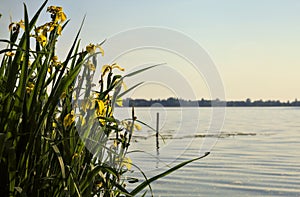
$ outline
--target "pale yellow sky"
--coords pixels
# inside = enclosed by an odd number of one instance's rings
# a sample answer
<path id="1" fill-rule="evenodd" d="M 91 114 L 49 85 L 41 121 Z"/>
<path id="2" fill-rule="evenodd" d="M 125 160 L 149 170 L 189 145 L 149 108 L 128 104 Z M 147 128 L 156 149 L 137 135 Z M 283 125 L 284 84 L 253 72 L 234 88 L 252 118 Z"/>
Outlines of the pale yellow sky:
<path id="1" fill-rule="evenodd" d="M 129 29 L 146 26 L 169 28 L 183 33 L 199 44 L 210 56 L 218 70 L 223 83 L 227 100 L 243 100 L 247 98 L 255 99 L 279 99 L 283 101 L 289 100 L 300 99 L 300 60 L 299 56 L 300 46 L 300 11 L 300 0 L 259 0 L 245 1 L 235 0 L 221 1 L 215 0 L 167 1 L 124 1 L 118 0 L 113 2 L 90 0 L 84 2 L 77 0 L 68 1 L 54 0 L 49 0 L 48 5 L 62 5 L 67 15 L 71 20 L 63 34 L 59 46 L 63 49 L 59 52 L 62 57 L 74 38 L 84 14 L 86 14 L 86 19 L 81 36 L 82 40 L 82 47 L 90 43 L 97 43 L 118 33 Z M 14 21 L 18 21 L 22 18 L 23 0 L 2 0 L 0 4 L 0 12 L 2 16 L 0 23 L 1 27 L 8 27 L 10 15 Z M 179 66 L 179 60 L 174 57 L 169 60 L 168 65 L 179 70 L 182 77 L 188 76 L 187 84 L 192 83 L 189 87 L 193 89 L 199 83 L 199 91 L 190 97 L 210 98 L 209 87 L 205 86 L 206 82 L 201 78 L 194 79 L 193 70 L 187 71 Z M 130 71 L 130 61 L 142 60 L 147 63 L 147 57 L 136 54 L 132 54 L 131 60 L 126 57 L 119 59 L 121 65 Z M 183 90 L 187 90 L 180 80 L 168 88 L 180 96 L 184 94 Z M 37 1 L 24 0 L 31 16 L 41 3 Z M 6 28 L 0 28 L 0 38 L 7 38 L 8 34 Z M 154 92 L 152 97 L 159 97 L 158 92 L 165 93 L 161 96 L 166 95 L 168 91 L 155 91 L 155 88 L 148 88 Z M 150 91 L 143 93 L 142 87 L 134 94 L 147 97 Z M 47 21 L 49 17 L 44 11 L 42 19 Z M 165 76 L 169 73 L 158 73 Z M 155 61 L 160 62 L 159 58 Z"/>

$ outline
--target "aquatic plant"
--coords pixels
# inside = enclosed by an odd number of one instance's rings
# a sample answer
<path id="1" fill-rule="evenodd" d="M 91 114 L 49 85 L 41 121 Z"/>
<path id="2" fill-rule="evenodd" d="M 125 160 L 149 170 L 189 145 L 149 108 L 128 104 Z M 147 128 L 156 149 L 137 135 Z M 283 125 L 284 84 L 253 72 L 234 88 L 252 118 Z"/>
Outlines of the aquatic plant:
<path id="1" fill-rule="evenodd" d="M 135 196 L 141 192 L 154 181 L 160 178 L 201 157 L 184 162 L 154 177 L 146 179 L 130 192 L 126 188 L 126 181 L 124 174 L 134 165 L 127 155 L 127 151 L 131 141 L 131 137 L 134 129 L 140 129 L 132 108 L 132 116 L 126 120 L 116 120 L 113 114 L 115 104 L 121 105 L 121 97 L 139 84 L 122 92 L 121 89 L 124 79 L 145 71 L 155 66 L 148 67 L 123 76 L 114 74 L 113 69 L 125 70 L 117 64 L 103 65 L 99 83 L 99 90 L 91 90 L 94 85 L 91 79 L 94 75 L 97 64 L 96 56 L 105 53 L 100 44 L 91 44 L 81 51 L 79 36 L 82 24 L 64 60 L 60 59 L 57 55 L 57 43 L 68 23 L 67 17 L 61 6 L 51 6 L 46 9 L 50 14 L 51 20 L 43 25 L 37 25 L 39 16 L 48 2 L 45 1 L 30 21 L 26 5 L 24 5 L 24 20 L 9 24 L 10 39 L 1 39 L 0 41 L 7 44 L 7 48 L 0 50 L 2 57 L 0 72 L 0 193 L 5 196 Z"/>

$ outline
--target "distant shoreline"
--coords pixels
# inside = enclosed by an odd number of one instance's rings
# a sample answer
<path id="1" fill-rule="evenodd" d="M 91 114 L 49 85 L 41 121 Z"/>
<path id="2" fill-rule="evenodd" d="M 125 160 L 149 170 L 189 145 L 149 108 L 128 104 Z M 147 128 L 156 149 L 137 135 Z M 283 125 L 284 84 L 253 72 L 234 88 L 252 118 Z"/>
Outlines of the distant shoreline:
<path id="1" fill-rule="evenodd" d="M 162 107 L 171 108 L 197 108 L 195 107 L 201 108 L 205 108 L 218 107 L 235 108 L 294 108 L 292 107 L 296 108 L 300 107 L 300 106 L 164 106 Z M 153 108 L 157 107 L 158 108 L 162 106 L 133 106 L 136 108 L 142 108 L 155 107 Z M 117 106 L 118 108 L 127 107 L 133 107 L 131 106 L 126 105 L 122 106 Z"/>
<path id="2" fill-rule="evenodd" d="M 161 99 L 149 99 L 151 100 L 143 99 L 132 99 L 128 98 L 123 100 L 123 106 L 125 106 L 132 107 L 130 106 L 139 107 L 157 107 L 161 106 L 168 107 L 219 107 L 272 107 L 300 107 L 300 102 L 296 99 L 293 101 L 282 102 L 278 100 L 259 100 L 251 101 L 251 99 L 247 99 L 244 101 L 222 101 L 218 99 L 214 100 L 207 100 L 203 99 L 199 100 L 188 100 L 175 98 Z"/>

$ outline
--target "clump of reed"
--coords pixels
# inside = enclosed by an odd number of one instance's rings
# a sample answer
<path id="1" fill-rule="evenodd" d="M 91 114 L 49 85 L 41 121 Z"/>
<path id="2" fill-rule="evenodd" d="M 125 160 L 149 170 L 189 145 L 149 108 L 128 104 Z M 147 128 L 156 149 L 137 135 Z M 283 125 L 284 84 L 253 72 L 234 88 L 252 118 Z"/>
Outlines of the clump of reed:
<path id="1" fill-rule="evenodd" d="M 51 6 L 46 9 L 50 14 L 51 20 L 43 25 L 37 25 L 39 16 L 46 6 L 46 0 L 33 17 L 29 19 L 26 5 L 24 5 L 24 20 L 9 25 L 10 39 L 1 39 L 0 41 L 7 44 L 7 48 L 0 50 L 2 57 L 0 72 L 0 193 L 5 196 L 134 196 L 138 194 L 152 182 L 199 158 L 184 162 L 154 177 L 146 179 L 132 191 L 126 191 L 126 181 L 124 174 L 130 170 L 132 163 L 127 154 L 134 128 L 139 129 L 133 108 L 132 116 L 126 120 L 117 120 L 114 116 L 114 104 L 121 104 L 121 97 L 136 86 L 120 92 L 124 78 L 132 76 L 153 67 L 149 67 L 123 76 L 114 74 L 113 69 L 124 70 L 117 64 L 103 66 L 99 82 L 99 90 L 93 90 L 94 85 L 91 79 L 94 75 L 97 64 L 97 55 L 105 53 L 100 44 L 91 44 L 81 51 L 79 36 L 81 26 L 64 60 L 60 60 L 57 55 L 57 43 L 68 23 L 66 15 L 61 7 Z"/>

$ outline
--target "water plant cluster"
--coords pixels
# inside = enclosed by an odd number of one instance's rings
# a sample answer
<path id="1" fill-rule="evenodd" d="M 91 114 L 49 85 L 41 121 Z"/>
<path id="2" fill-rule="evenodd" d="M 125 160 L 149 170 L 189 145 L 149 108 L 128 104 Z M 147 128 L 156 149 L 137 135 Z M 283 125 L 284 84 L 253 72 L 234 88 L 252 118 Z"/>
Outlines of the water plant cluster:
<path id="1" fill-rule="evenodd" d="M 123 76 L 114 74 L 115 69 L 123 71 L 122 67 L 116 64 L 102 66 L 101 76 L 99 76 L 99 90 L 92 90 L 95 85 L 92 81 L 97 67 L 97 55 L 104 55 L 104 51 L 100 44 L 91 44 L 81 49 L 79 36 L 82 24 L 64 59 L 60 59 L 57 54 L 57 43 L 68 23 L 67 16 L 60 6 L 50 6 L 46 8 L 47 2 L 46 0 L 31 19 L 29 19 L 26 5 L 24 5 L 24 19 L 18 22 L 14 22 L 9 25 L 10 39 L 1 39 L 1 43 L 6 43 L 7 48 L 0 50 L 2 58 L 0 72 L 0 194 L 6 196 L 134 196 L 138 194 L 145 195 L 147 186 L 152 194 L 150 183 L 160 178 L 201 157 L 184 162 L 152 178 L 145 178 L 132 192 L 125 189 L 128 182 L 126 174 L 134 164 L 127 155 L 133 131 L 142 128 L 132 108 L 132 116 L 125 120 L 117 120 L 114 116 L 114 105 L 122 105 L 121 97 L 136 86 L 128 89 L 122 89 L 123 80 L 134 75 L 151 68 L 151 66 Z M 51 19 L 40 26 L 38 19 L 40 15 L 46 9 Z"/>

